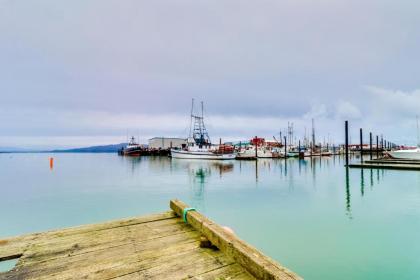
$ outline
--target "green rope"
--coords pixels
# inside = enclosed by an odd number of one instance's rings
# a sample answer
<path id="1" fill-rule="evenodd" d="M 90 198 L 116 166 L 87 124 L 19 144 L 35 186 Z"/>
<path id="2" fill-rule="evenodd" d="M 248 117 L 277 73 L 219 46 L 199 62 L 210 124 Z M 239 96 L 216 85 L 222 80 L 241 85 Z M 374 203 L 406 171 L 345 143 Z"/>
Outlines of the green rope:
<path id="1" fill-rule="evenodd" d="M 187 218 L 187 213 L 190 211 L 196 211 L 196 209 L 194 208 L 184 208 L 183 211 L 183 219 L 185 223 L 188 223 Z"/>

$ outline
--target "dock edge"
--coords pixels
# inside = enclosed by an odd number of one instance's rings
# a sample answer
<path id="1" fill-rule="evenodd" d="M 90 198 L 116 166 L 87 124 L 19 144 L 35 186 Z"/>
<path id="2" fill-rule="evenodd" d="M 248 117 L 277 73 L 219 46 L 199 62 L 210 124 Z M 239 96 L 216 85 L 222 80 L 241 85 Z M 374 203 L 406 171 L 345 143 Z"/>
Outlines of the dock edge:
<path id="1" fill-rule="evenodd" d="M 258 250 L 237 237 L 236 235 L 228 232 L 220 226 L 203 215 L 196 211 L 187 211 L 186 217 L 189 224 L 204 236 L 215 246 L 224 253 L 233 259 L 255 277 L 259 279 L 270 280 L 274 279 L 278 280 L 295 279 L 304 279 L 263 254 Z M 175 199 L 170 201 L 170 207 L 178 216 L 182 217 L 184 209 L 189 208 L 189 206 L 180 200 Z"/>

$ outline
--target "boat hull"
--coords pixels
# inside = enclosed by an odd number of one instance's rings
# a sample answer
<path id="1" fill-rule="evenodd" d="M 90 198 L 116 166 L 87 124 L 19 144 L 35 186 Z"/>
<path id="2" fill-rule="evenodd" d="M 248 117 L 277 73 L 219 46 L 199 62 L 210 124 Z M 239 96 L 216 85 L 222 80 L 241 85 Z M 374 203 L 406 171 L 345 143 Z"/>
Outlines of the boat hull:
<path id="1" fill-rule="evenodd" d="M 420 149 L 415 149 L 417 150 L 399 150 L 388 152 L 388 155 L 393 158 L 396 159 L 407 159 L 420 160 Z"/>
<path id="2" fill-rule="evenodd" d="M 171 150 L 171 156 L 172 158 L 183 159 L 193 159 L 214 160 L 230 160 L 235 159 L 236 155 L 236 154 L 233 153 L 229 154 L 218 154 L 210 152 L 201 152 L 197 151 L 191 152 L 193 151 L 174 150 Z"/>
<path id="3" fill-rule="evenodd" d="M 142 152 L 142 149 L 140 148 L 131 148 L 129 149 L 123 149 L 119 151 L 119 155 L 126 156 L 141 156 Z"/>

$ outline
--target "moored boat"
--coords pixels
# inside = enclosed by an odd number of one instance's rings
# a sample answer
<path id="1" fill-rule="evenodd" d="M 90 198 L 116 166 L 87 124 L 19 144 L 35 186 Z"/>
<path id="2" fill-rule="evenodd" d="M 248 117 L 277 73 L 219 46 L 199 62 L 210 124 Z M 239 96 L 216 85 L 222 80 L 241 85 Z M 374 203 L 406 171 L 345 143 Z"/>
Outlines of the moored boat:
<path id="1" fill-rule="evenodd" d="M 266 143 L 264 138 L 260 138 L 256 137 L 250 141 L 251 145 L 249 145 L 239 151 L 236 157 L 236 159 L 243 160 L 254 160 L 258 158 L 278 158 L 282 156 L 282 153 L 280 152 L 275 148 L 270 146 Z"/>
<path id="2" fill-rule="evenodd" d="M 387 153 L 391 158 L 398 159 L 405 159 L 420 160 L 420 148 L 416 148 L 414 149 L 405 149 L 390 151 Z"/>
<path id="3" fill-rule="evenodd" d="M 188 138 L 186 147 L 179 149 L 171 149 L 171 157 L 179 159 L 192 159 L 215 160 L 228 160 L 235 159 L 236 154 L 232 148 L 226 145 L 215 146 L 211 144 L 210 138 L 207 131 L 204 123 L 203 108 L 203 102 L 202 105 L 202 109 L 201 116 L 193 115 L 194 107 L 194 101 L 193 99 L 191 114 L 191 134 Z"/>
<path id="4" fill-rule="evenodd" d="M 120 154 L 118 155 L 131 156 L 141 156 L 142 150 L 143 149 L 141 145 L 138 143 L 136 141 L 134 136 L 132 136 L 129 142 L 126 147 L 122 148 L 118 153 Z"/>
<path id="5" fill-rule="evenodd" d="M 387 152 L 388 156 L 395 159 L 403 159 L 420 160 L 420 133 L 418 116 L 416 116 L 417 126 L 417 147 L 411 147 L 405 148 L 403 147 L 398 150 L 391 151 Z"/>

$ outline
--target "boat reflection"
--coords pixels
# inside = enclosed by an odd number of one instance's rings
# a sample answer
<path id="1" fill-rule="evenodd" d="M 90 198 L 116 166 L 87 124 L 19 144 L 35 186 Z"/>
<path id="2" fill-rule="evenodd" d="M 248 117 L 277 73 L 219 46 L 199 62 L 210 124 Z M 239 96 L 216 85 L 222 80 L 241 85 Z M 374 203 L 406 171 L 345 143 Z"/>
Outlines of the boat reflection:
<path id="1" fill-rule="evenodd" d="M 190 190 L 190 197 L 191 205 L 205 212 L 206 208 L 205 201 L 206 185 L 209 184 L 209 180 L 216 175 L 220 179 L 227 173 L 231 173 L 234 169 L 234 164 L 229 161 L 217 161 L 195 160 L 175 159 L 171 159 L 171 165 L 174 169 L 178 169 L 185 170 L 188 174 Z"/>

